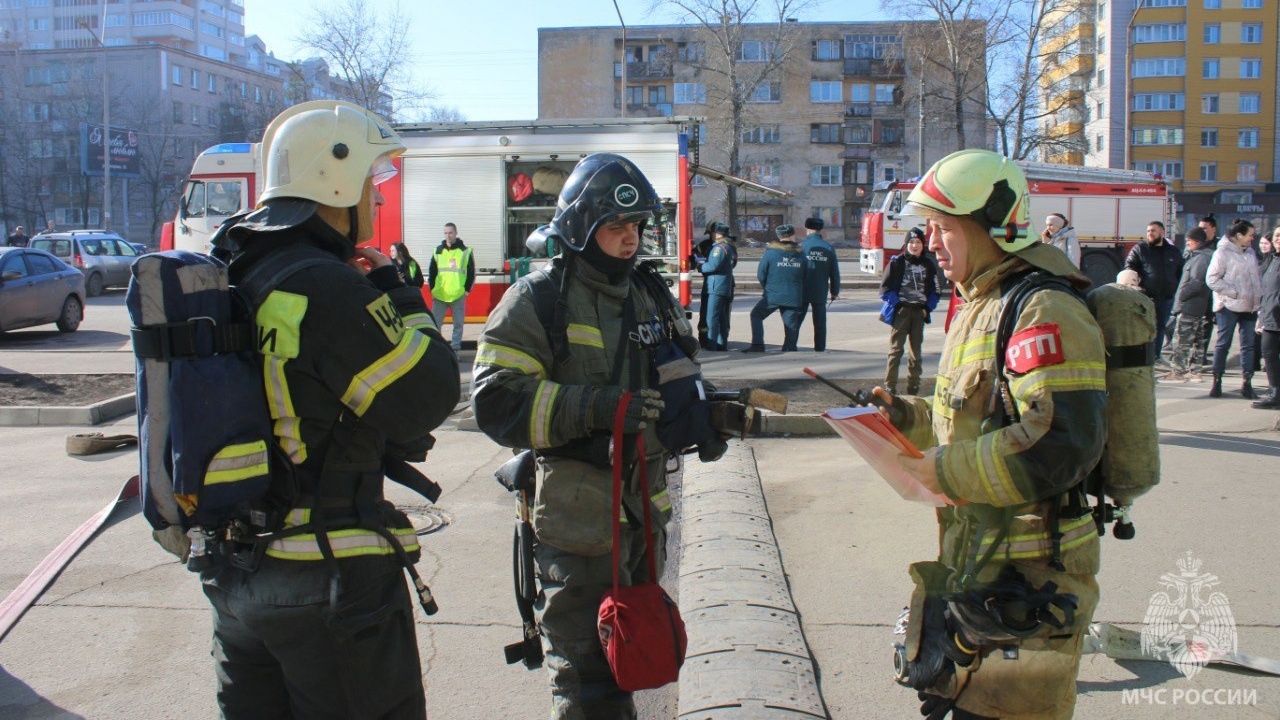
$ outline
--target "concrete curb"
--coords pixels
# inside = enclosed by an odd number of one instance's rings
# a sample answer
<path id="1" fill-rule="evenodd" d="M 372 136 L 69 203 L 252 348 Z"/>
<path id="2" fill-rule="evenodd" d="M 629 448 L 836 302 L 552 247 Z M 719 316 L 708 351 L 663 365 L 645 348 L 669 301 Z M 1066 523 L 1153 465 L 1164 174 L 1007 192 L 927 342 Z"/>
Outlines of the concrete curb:
<path id="1" fill-rule="evenodd" d="M 136 393 L 130 393 L 87 406 L 73 407 L 66 406 L 44 407 L 8 406 L 0 407 L 0 426 L 93 426 L 114 420 L 136 412 Z"/>
<path id="2" fill-rule="evenodd" d="M 689 638 L 687 657 L 679 679 L 679 718 L 690 720 L 726 720 L 740 718 L 829 718 L 817 683 L 817 672 L 793 601 L 764 497 L 753 450 L 741 442 L 733 442 L 725 456 L 715 464 L 686 464 L 681 487 L 682 500 L 680 578 L 680 603 Z"/>
<path id="3" fill-rule="evenodd" d="M 763 414 L 761 420 L 761 424 L 758 435 L 763 436 L 821 437 L 836 436 L 836 433 L 820 414 L 812 415 L 801 414 L 797 415 L 787 415 Z"/>

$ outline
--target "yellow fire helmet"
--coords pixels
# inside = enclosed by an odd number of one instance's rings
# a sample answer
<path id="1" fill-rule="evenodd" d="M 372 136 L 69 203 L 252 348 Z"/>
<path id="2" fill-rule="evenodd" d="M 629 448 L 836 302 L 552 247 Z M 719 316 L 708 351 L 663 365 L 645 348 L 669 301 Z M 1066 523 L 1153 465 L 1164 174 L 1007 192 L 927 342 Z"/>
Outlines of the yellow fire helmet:
<path id="1" fill-rule="evenodd" d="M 274 198 L 300 198 L 333 207 L 353 207 L 359 202 L 366 179 L 371 178 L 375 186 L 393 177 L 397 172 L 392 160 L 406 150 L 398 135 L 383 121 L 371 112 L 354 104 L 332 100 L 322 100 L 302 103 L 288 108 L 275 118 L 265 130 L 262 143 L 266 181 L 258 206 Z"/>
<path id="2" fill-rule="evenodd" d="M 1007 252 L 1018 252 L 1038 242 L 1030 220 L 1028 186 L 1023 170 L 1012 160 L 992 151 L 969 149 L 953 153 L 935 163 L 908 196 L 905 212 L 916 214 L 942 213 L 947 215 L 972 217 L 988 229 L 1000 248 Z"/>

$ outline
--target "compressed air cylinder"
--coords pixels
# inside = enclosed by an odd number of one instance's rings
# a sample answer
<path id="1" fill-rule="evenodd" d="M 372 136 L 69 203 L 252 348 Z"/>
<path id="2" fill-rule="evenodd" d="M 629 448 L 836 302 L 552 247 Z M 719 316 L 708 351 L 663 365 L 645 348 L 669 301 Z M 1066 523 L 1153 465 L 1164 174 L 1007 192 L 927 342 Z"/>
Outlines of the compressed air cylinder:
<path id="1" fill-rule="evenodd" d="M 1119 505 L 1126 506 L 1159 482 L 1160 466 L 1154 390 L 1154 369 L 1143 357 L 1142 346 L 1153 343 L 1156 333 L 1156 312 L 1153 302 L 1139 290 L 1117 284 L 1108 284 L 1094 289 L 1087 297 L 1087 304 L 1102 330 L 1108 358 L 1106 377 L 1108 434 L 1106 448 L 1101 463 L 1105 494 Z"/>

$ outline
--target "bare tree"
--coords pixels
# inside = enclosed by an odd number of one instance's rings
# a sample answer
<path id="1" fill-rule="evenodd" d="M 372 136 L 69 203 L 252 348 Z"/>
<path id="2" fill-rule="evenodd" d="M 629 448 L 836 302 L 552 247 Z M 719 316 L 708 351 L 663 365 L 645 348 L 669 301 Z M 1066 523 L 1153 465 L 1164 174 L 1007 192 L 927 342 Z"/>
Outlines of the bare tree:
<path id="1" fill-rule="evenodd" d="M 295 41 L 313 50 L 329 63 L 349 86 L 353 101 L 395 120 L 402 114 L 415 110 L 432 97 L 429 91 L 416 85 L 409 75 L 414 62 L 410 19 L 403 13 L 398 2 L 390 5 L 359 0 L 343 0 L 338 4 L 316 10 L 310 23 L 302 29 Z"/>
<path id="2" fill-rule="evenodd" d="M 711 129 L 710 140 L 720 146 L 726 157 L 730 175 L 740 175 L 742 170 L 741 139 L 749 120 L 749 103 L 761 91 L 773 94 L 780 90 L 783 68 L 800 44 L 801 34 L 795 24 L 787 21 L 818 4 L 818 0 L 651 0 L 650 12 L 660 11 L 673 16 L 676 22 L 698 26 L 697 39 L 703 43 L 705 53 L 691 53 L 686 59 L 696 72 L 704 73 L 711 80 L 706 83 L 706 101 Z M 728 186 L 726 201 L 726 213 L 731 227 L 738 227 L 737 187 Z"/>
<path id="3" fill-rule="evenodd" d="M 458 107 L 442 104 L 434 103 L 428 107 L 426 118 L 426 122 L 437 123 L 465 122 L 467 119 Z"/>

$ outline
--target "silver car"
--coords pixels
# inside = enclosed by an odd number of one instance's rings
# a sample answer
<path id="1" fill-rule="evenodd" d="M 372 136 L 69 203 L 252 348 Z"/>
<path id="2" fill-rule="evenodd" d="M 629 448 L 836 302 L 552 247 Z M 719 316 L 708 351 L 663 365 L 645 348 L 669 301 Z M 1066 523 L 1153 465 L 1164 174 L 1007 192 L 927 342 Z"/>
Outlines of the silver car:
<path id="1" fill-rule="evenodd" d="M 115 233 L 101 230 L 80 230 L 41 234 L 31 239 L 30 247 L 46 251 L 82 272 L 85 277 L 85 288 L 89 297 L 99 296 L 106 287 L 126 287 L 130 281 L 132 264 L 140 254 L 135 247 Z"/>
<path id="2" fill-rule="evenodd" d="M 82 322 L 85 303 L 84 275 L 46 252 L 37 249 L 0 246 L 0 332 L 55 322 L 60 332 L 74 332 Z"/>

